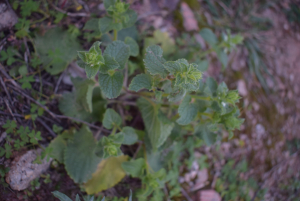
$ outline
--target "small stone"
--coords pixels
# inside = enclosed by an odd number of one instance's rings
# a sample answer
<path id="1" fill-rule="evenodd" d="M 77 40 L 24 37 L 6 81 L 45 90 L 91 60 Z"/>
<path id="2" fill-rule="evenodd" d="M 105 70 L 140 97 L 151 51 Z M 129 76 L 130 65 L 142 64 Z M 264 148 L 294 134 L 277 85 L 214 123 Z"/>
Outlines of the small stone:
<path id="1" fill-rule="evenodd" d="M 239 80 L 237 84 L 238 92 L 243 96 L 247 96 L 248 92 L 245 81 L 243 80 Z"/>
<path id="2" fill-rule="evenodd" d="M 17 23 L 18 19 L 18 18 L 14 11 L 8 7 L 5 3 L 0 3 L 0 31 L 2 31 L 7 28 L 14 26 Z"/>
<path id="3" fill-rule="evenodd" d="M 41 149 L 37 149 L 39 150 L 31 150 L 25 153 L 25 154 L 15 158 L 11 165 L 10 170 L 7 174 L 6 177 L 6 181 L 10 186 L 13 190 L 18 190 L 18 191 L 26 189 L 30 184 L 30 182 L 37 178 L 45 171 L 49 168 L 52 159 L 50 159 L 47 163 L 47 159 L 42 160 L 42 164 L 33 164 L 33 162 L 36 158 L 37 157 L 36 153 L 40 154 L 41 153 Z"/>

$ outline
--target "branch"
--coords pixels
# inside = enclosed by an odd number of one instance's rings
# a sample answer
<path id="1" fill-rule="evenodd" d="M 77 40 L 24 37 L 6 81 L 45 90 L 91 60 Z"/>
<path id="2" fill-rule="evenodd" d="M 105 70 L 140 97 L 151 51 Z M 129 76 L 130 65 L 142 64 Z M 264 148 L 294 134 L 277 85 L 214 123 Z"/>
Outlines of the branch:
<path id="1" fill-rule="evenodd" d="M 71 13 L 63 10 L 57 7 L 53 4 L 49 2 L 52 7 L 56 10 L 69 16 L 74 17 L 89 17 L 90 15 L 91 14 L 85 13 Z"/>

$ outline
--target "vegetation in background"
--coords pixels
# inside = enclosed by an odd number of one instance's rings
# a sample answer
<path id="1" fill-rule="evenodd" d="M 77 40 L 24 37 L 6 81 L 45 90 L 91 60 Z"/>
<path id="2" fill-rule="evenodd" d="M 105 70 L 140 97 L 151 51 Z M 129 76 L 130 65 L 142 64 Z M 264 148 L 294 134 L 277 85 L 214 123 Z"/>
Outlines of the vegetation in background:
<path id="1" fill-rule="evenodd" d="M 8 135 L 4 147 L 0 147 L 0 155 L 10 158 L 14 150 L 41 147 L 43 151 L 35 162 L 40 163 L 42 159 L 51 157 L 64 166 L 68 174 L 89 196 L 82 198 L 86 200 L 105 200 L 98 193 L 117 185 L 126 175 L 140 180 L 141 184 L 139 189 L 133 189 L 133 198 L 140 200 L 162 200 L 180 198 L 182 186 L 177 182 L 181 173 L 182 160 L 189 169 L 195 159 L 194 150 L 205 145 L 209 146 L 224 138 L 230 140 L 243 122 L 237 104 L 240 98 L 236 90 L 229 90 L 225 82 L 217 83 L 212 77 L 202 78 L 209 65 L 208 55 L 214 52 L 224 68 L 228 65 L 228 55 L 237 45 L 242 43 L 243 37 L 239 34 L 234 35 L 229 31 L 223 32 L 219 38 L 210 28 L 203 28 L 199 33 L 208 45 L 208 50 L 203 51 L 200 45 L 195 45 L 193 36 L 185 35 L 174 42 L 167 34 L 157 30 L 152 35 L 140 40 L 135 25 L 137 14 L 125 3 L 118 0 L 104 0 L 106 16 L 100 19 L 92 18 L 85 24 L 82 31 L 70 24 L 66 30 L 59 26 L 49 29 L 45 32 L 37 29 L 33 31 L 35 23 L 51 19 L 56 25 L 67 15 L 50 9 L 51 3 L 31 1 L 20 2 L 16 1 L 12 4 L 14 9 L 20 10 L 21 17 L 15 27 L 16 37 L 27 41 L 20 50 L 10 47 L 0 52 L 2 63 L 11 67 L 8 74 L 35 98 L 39 104 L 31 104 L 25 119 L 32 121 L 33 129 L 23 126 L 14 120 L 8 120 L 3 127 Z M 71 79 L 75 90 L 65 93 L 60 97 L 43 95 L 42 71 L 54 76 L 63 73 L 67 67 L 77 56 L 77 66 L 84 69 L 87 79 L 76 77 Z M 55 124 L 52 129 L 57 136 L 45 148 L 40 141 L 45 141 L 36 127 L 35 122 L 44 115 L 46 106 L 55 99 L 59 100 L 58 107 L 61 113 L 77 124 L 82 123 L 80 127 L 63 130 Z M 235 174 L 222 177 L 217 183 L 227 199 L 240 198 L 247 195 L 232 195 L 233 191 L 239 188 L 240 184 L 246 188 L 256 189 L 248 183 L 244 184 Z M 127 116 L 120 112 L 124 110 L 130 113 L 133 108 L 141 114 L 145 128 L 130 126 L 129 121 L 135 114 Z M 85 52 L 77 36 L 83 36 L 85 40 L 92 41 L 93 45 Z M 88 126 L 101 123 L 101 134 L 95 137 Z M 60 192 L 53 192 L 54 196 L 67 201 L 72 200 Z M 32 191 L 41 185 L 37 179 L 32 184 Z M 35 12 L 44 17 L 38 20 L 30 16 Z M 33 85 L 37 78 L 41 82 L 37 91 Z M 29 50 L 33 51 L 31 55 L 26 54 L 26 62 L 22 55 Z M 204 158 L 198 161 L 200 166 L 206 163 Z M 227 187 L 227 181 L 234 183 L 234 187 Z M 1 168 L 1 176 L 9 170 Z M 132 151 L 124 151 L 128 146 Z M 224 169 L 224 176 L 228 174 Z M 1 184 L 7 184 L 1 180 Z M 81 199 L 77 196 L 76 201 Z"/>

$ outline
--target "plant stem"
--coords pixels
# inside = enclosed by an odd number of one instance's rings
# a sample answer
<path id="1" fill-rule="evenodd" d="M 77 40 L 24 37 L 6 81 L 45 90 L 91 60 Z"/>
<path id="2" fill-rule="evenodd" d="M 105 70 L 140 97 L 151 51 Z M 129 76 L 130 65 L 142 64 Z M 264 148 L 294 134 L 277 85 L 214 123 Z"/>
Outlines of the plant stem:
<path id="1" fill-rule="evenodd" d="M 111 134 L 112 135 L 114 135 L 115 134 L 117 130 L 117 126 L 114 126 L 112 131 Z"/>
<path id="2" fill-rule="evenodd" d="M 208 97 L 195 95 L 189 95 L 193 98 L 203 100 L 209 100 L 212 98 Z M 146 96 L 152 96 L 155 94 L 152 92 L 139 92 L 138 94 Z M 169 94 L 163 93 L 162 96 L 165 97 L 169 96 Z"/>
<path id="3" fill-rule="evenodd" d="M 117 30 L 114 29 L 113 32 L 114 36 L 113 41 L 116 41 L 117 40 L 117 36 L 118 36 Z"/>

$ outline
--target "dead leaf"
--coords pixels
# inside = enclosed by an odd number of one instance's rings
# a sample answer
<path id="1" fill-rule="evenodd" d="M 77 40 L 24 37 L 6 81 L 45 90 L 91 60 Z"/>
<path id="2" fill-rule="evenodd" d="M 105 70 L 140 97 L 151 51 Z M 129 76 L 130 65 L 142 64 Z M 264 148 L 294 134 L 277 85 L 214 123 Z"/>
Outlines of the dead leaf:
<path id="1" fill-rule="evenodd" d="M 121 164 L 126 161 L 127 161 L 128 157 L 129 156 L 123 155 L 122 156 L 116 157 L 111 157 L 105 160 L 102 160 L 98 166 L 96 171 L 97 172 L 93 173 L 92 177 L 84 186 L 85 189 L 88 194 L 92 194 L 97 193 L 110 188 L 117 184 L 118 183 L 124 178 L 126 174 L 124 170 L 122 169 Z"/>

